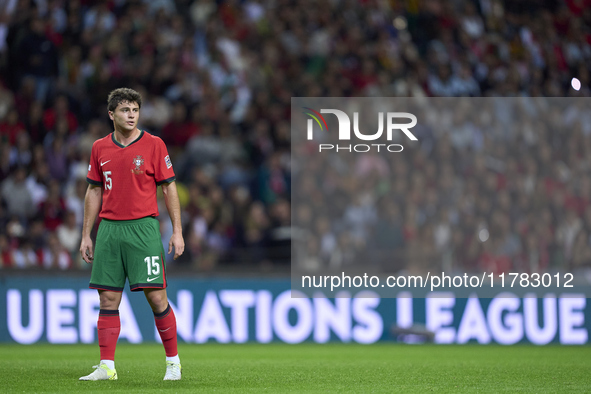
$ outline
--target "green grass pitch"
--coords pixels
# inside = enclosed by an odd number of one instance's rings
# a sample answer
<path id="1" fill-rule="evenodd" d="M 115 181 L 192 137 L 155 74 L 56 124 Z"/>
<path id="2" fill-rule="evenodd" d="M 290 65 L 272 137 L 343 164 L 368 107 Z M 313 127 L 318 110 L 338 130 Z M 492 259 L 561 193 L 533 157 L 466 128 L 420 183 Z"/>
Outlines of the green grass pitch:
<path id="1" fill-rule="evenodd" d="M 295 392 L 339 393 L 348 392 L 364 393 L 487 392 L 522 392 L 526 393 L 591 392 L 591 347 L 530 346 L 426 345 L 404 345 L 387 343 L 370 345 L 346 344 L 306 344 L 180 345 L 179 350 L 183 367 L 183 381 L 162 381 L 165 369 L 163 348 L 158 344 L 142 345 L 119 344 L 116 355 L 117 381 L 83 382 L 77 378 L 92 372 L 92 365 L 98 364 L 98 345 L 0 345 L 0 392 L 17 393 L 67 392 L 144 393 L 156 392 L 185 393 L 228 393 Z"/>

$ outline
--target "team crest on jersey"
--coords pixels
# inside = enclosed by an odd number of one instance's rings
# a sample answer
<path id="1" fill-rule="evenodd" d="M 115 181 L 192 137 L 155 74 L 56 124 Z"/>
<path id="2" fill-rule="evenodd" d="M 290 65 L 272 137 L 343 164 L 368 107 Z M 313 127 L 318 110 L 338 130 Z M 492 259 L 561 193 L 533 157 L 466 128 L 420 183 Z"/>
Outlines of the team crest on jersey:
<path id="1" fill-rule="evenodd" d="M 139 168 L 144 164 L 144 160 L 140 154 L 133 159 L 133 163 L 135 166 L 135 168 L 131 170 L 132 172 L 133 173 L 137 175 L 141 174 L 145 171 L 143 171 Z"/>

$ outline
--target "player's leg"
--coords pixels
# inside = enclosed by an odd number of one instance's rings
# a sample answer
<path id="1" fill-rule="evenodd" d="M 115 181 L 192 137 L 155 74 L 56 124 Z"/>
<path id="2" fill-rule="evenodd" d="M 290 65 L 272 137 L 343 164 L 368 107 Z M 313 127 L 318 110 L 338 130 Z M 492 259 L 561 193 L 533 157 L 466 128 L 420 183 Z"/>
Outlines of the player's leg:
<path id="1" fill-rule="evenodd" d="M 133 225 L 126 227 L 127 234 L 122 239 L 124 261 L 128 275 L 131 291 L 143 291 L 154 313 L 155 323 L 162 340 L 165 349 L 167 370 L 164 380 L 179 380 L 181 376 L 181 367 L 177 347 L 177 338 L 176 319 L 173 311 L 168 302 L 166 290 L 167 282 L 164 254 L 158 220 L 152 218 L 138 219 Z"/>
<path id="2" fill-rule="evenodd" d="M 117 375 L 114 362 L 114 358 L 116 346 L 120 331 L 120 320 L 118 308 L 122 297 L 122 293 L 113 291 L 99 290 L 100 308 L 97 326 L 98 338 L 100 353 L 100 362 L 95 371 L 88 375 L 80 378 L 80 380 L 117 380 Z"/>
<path id="3" fill-rule="evenodd" d="M 97 324 L 98 339 L 100 352 L 100 362 L 95 371 L 89 375 L 81 377 L 80 380 L 117 380 L 117 375 L 114 363 L 115 350 L 120 330 L 119 306 L 122 296 L 122 292 L 125 282 L 125 273 L 119 252 L 119 244 L 117 238 L 117 226 L 103 220 L 100 225 L 95 248 L 95 256 L 92 269 L 91 279 L 89 287 L 99 290 L 100 308 Z"/>
<path id="4" fill-rule="evenodd" d="M 181 380 L 181 368 L 180 359 L 178 355 L 176 318 L 173 310 L 168 302 L 165 289 L 144 289 L 145 295 L 153 311 L 156 326 L 164 347 L 166 356 L 166 363 L 167 367 L 164 380 Z"/>
<path id="5" fill-rule="evenodd" d="M 119 307 L 122 297 L 122 293 L 113 291 L 99 290 L 100 304 L 99 318 L 97 324 L 98 338 L 100 353 L 101 364 L 106 364 L 109 368 L 114 370 L 114 359 L 117 341 L 120 333 L 121 323 L 120 325 Z"/>
<path id="6" fill-rule="evenodd" d="M 166 289 L 144 289 L 145 295 L 154 313 L 155 323 L 163 343 L 165 350 L 167 361 L 177 361 L 178 356 L 177 341 L 177 331 L 175 314 L 167 300 Z"/>

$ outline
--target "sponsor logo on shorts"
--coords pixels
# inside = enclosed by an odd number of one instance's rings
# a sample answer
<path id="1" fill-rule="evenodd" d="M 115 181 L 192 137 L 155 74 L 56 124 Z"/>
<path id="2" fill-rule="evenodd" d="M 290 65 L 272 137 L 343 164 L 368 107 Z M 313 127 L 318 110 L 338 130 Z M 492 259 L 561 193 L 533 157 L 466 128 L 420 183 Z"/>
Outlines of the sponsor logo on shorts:
<path id="1" fill-rule="evenodd" d="M 151 278 L 147 278 L 147 282 L 151 282 L 159 278 L 159 276 L 157 277 Z"/>

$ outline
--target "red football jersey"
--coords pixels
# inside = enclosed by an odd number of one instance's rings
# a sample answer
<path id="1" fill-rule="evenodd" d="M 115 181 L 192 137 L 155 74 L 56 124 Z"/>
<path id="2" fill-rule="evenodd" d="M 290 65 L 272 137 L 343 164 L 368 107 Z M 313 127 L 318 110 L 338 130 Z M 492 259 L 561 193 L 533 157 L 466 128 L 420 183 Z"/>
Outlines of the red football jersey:
<path id="1" fill-rule="evenodd" d="M 87 179 L 89 183 L 103 188 L 103 196 L 102 207 L 98 217 L 113 220 L 128 220 L 137 219 L 148 216 L 158 216 L 157 195 L 157 186 L 174 181 L 175 176 L 165 144 L 161 139 L 141 130 L 140 136 L 128 146 L 121 145 L 114 138 L 114 133 L 94 142 L 92 149 Z"/>

